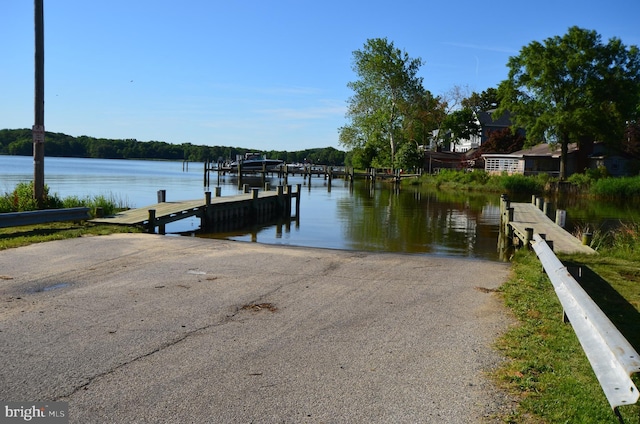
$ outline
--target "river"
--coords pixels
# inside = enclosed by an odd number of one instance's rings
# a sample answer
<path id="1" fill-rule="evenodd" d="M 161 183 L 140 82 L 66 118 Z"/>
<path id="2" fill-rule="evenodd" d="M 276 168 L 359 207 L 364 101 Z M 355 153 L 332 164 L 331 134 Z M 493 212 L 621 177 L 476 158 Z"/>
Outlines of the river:
<path id="1" fill-rule="evenodd" d="M 299 220 L 285 226 L 267 225 L 233 233 L 212 235 L 234 240 L 274 244 L 354 250 L 378 251 L 451 256 L 498 260 L 497 243 L 499 228 L 499 195 L 427 190 L 418 186 L 395 187 L 388 183 L 357 180 L 352 185 L 341 179 L 334 179 L 331 185 L 321 177 L 312 177 L 310 181 L 297 176 L 289 178 L 289 184 L 302 184 Z M 167 201 L 204 199 L 203 164 L 160 161 L 66 158 L 45 158 L 45 182 L 51 192 L 63 197 L 106 195 L 130 207 L 142 207 L 157 203 L 157 190 L 166 190 Z M 569 225 L 611 225 L 636 210 L 626 211 L 609 203 L 590 202 L 567 202 Z M 33 161 L 31 157 L 0 155 L 0 194 L 10 191 L 19 183 L 33 179 Z M 211 186 L 221 186 L 221 196 L 239 194 L 237 177 L 211 175 Z M 177 234 L 194 234 L 199 228 L 199 219 L 187 219 L 167 226 L 167 232 Z M 257 186 L 263 185 L 259 178 L 242 182 Z M 282 182 L 275 177 L 268 180 L 273 188 Z"/>

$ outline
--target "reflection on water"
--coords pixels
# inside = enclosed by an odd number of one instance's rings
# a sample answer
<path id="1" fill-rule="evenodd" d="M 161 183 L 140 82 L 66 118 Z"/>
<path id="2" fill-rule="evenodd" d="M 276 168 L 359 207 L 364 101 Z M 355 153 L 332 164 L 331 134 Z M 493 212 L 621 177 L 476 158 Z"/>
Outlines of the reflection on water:
<path id="1" fill-rule="evenodd" d="M 500 219 L 498 202 L 489 197 L 426 191 L 416 186 L 393 187 L 385 183 L 372 183 L 364 180 L 356 181 L 352 186 L 343 180 L 335 180 L 330 190 L 327 182 L 321 179 L 312 180 L 310 185 L 305 180 L 301 196 L 301 211 L 299 221 L 253 228 L 246 232 L 225 233 L 205 236 L 245 241 L 341 249 L 464 256 L 477 258 L 498 259 L 496 244 Z"/>
<path id="2" fill-rule="evenodd" d="M 231 233 L 208 235 L 236 240 L 275 244 L 342 249 L 460 256 L 498 260 L 497 244 L 499 228 L 499 195 L 429 190 L 414 185 L 395 187 L 388 183 L 374 183 L 358 179 L 353 185 L 336 178 L 331 186 L 321 177 L 313 176 L 310 181 L 300 176 L 289 177 L 288 185 L 301 184 L 301 203 L 299 220 L 287 220 Z M 108 195 L 124 200 L 129 207 L 142 207 L 157 203 L 157 190 L 166 190 L 167 201 L 204 199 L 204 168 L 202 163 L 190 163 L 187 171 L 182 162 L 61 158 L 45 158 L 45 181 L 51 192 L 62 197 Z M 638 220 L 638 208 L 590 200 L 555 200 L 551 203 L 567 210 L 568 225 L 589 225 L 596 230 L 603 225 L 614 225 L 621 218 Z M 31 181 L 33 173 L 32 157 L 0 156 L 0 194 L 10 190 L 19 182 Z M 212 185 L 221 187 L 222 196 L 239 194 L 243 184 L 262 188 L 267 181 L 273 189 L 284 182 L 272 176 L 265 181 L 259 178 L 238 180 L 235 176 L 213 174 L 210 181 Z M 197 234 L 201 222 L 193 217 L 167 225 L 167 232 Z"/>

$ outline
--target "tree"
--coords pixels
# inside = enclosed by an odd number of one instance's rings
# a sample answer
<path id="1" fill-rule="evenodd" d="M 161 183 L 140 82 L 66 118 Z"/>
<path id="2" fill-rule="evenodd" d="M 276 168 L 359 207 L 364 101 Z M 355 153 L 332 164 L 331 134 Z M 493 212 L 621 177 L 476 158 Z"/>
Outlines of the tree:
<path id="1" fill-rule="evenodd" d="M 576 142 L 580 145 L 596 139 L 611 143 L 621 143 L 626 123 L 635 117 L 640 96 L 640 55 L 637 46 L 626 47 L 616 38 L 612 38 L 607 44 L 603 44 L 600 36 L 594 31 L 571 27 L 566 35 L 549 38 L 542 43 L 536 41 L 522 48 L 519 55 L 510 58 L 508 64 L 509 72 L 508 79 L 502 82 L 498 89 L 500 104 L 497 115 L 510 110 L 515 125 L 526 129 L 528 143 L 543 141 L 561 143 L 561 158 L 560 175 L 563 180 L 566 176 L 567 153 L 570 142 Z"/>
<path id="2" fill-rule="evenodd" d="M 480 135 L 481 127 L 477 121 L 475 113 L 469 108 L 463 108 L 463 109 L 451 112 L 444 120 L 442 125 L 442 129 L 448 132 L 453 143 L 457 143 L 461 140 L 469 140 Z"/>
<path id="3" fill-rule="evenodd" d="M 489 88 L 481 93 L 474 92 L 468 97 L 462 100 L 461 104 L 463 108 L 467 108 L 471 110 L 476 113 L 481 112 L 486 112 L 497 108 L 499 102 L 498 97 L 498 93 L 497 89 L 493 88 Z"/>
<path id="4" fill-rule="evenodd" d="M 352 68 L 359 78 L 356 82 L 349 82 L 347 86 L 355 92 L 348 102 L 347 117 L 351 122 L 339 129 L 339 141 L 344 146 L 350 148 L 377 152 L 378 163 L 392 166 L 398 142 L 404 140 L 403 131 L 403 121 L 408 117 L 412 101 L 425 91 L 422 87 L 422 79 L 416 75 L 422 63 L 421 58 L 410 58 L 407 53 L 397 48 L 385 38 L 368 39 L 362 50 L 354 51 Z"/>

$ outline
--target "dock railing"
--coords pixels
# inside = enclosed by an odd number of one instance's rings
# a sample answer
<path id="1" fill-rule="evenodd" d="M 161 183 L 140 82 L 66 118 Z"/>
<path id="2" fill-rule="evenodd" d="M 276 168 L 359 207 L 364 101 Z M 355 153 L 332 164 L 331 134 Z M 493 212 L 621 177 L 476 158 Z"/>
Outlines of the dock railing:
<path id="1" fill-rule="evenodd" d="M 534 234 L 531 244 L 546 272 L 564 309 L 565 316 L 571 324 L 579 340 L 611 407 L 619 418 L 618 406 L 635 404 L 638 400 L 639 396 L 638 390 L 630 376 L 640 371 L 640 355 L 572 276 L 539 234 Z"/>

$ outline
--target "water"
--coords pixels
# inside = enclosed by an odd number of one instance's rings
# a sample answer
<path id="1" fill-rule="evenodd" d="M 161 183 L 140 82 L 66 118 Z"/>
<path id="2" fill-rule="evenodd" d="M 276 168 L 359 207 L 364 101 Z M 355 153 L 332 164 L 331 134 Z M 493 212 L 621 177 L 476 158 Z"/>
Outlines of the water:
<path id="1" fill-rule="evenodd" d="M 313 177 L 310 182 L 298 176 L 289 178 L 288 184 L 302 184 L 299 220 L 254 228 L 233 233 L 210 235 L 234 240 L 274 244 L 357 250 L 395 252 L 465 257 L 498 260 L 497 243 L 500 219 L 498 194 L 481 195 L 464 192 L 427 191 L 413 186 L 395 188 L 387 183 L 372 183 L 361 180 L 351 185 L 340 179 L 335 179 L 330 187 L 322 177 Z M 203 175 L 203 163 L 189 163 L 187 171 L 181 162 L 67 158 L 45 158 L 45 181 L 51 193 L 57 193 L 60 197 L 105 195 L 119 200 L 130 207 L 142 207 L 157 203 L 157 190 L 166 190 L 167 201 L 189 200 L 204 198 Z M 11 191 L 17 183 L 31 181 L 33 177 L 33 162 L 31 157 L 0 156 L 0 193 Z M 598 221 L 601 213 L 597 201 L 567 206 L 568 215 L 581 224 Z M 222 196 L 240 194 L 237 177 L 223 175 L 218 183 L 217 174 L 211 174 L 211 186 L 221 186 Z M 167 225 L 167 233 L 195 233 L 199 228 L 199 219 L 191 218 Z M 618 210 L 607 204 L 606 218 L 614 221 Z M 259 178 L 242 180 L 253 186 L 264 186 Z M 267 180 L 274 188 L 283 181 L 272 178 Z"/>

